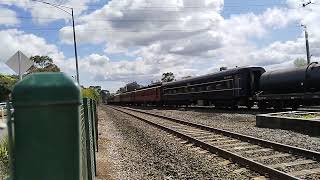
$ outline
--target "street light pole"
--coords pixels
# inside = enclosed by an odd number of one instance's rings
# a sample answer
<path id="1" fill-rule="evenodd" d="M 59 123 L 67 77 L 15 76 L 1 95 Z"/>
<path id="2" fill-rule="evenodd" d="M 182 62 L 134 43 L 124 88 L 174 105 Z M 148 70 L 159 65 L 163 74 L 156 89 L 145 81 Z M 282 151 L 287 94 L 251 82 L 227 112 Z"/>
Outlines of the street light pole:
<path id="1" fill-rule="evenodd" d="M 309 41 L 307 27 L 306 25 L 303 25 L 305 32 L 305 37 L 306 45 L 307 59 L 307 64 L 310 64 L 311 58 L 310 54 Z"/>
<path id="2" fill-rule="evenodd" d="M 306 25 L 301 25 L 304 27 L 305 35 L 306 46 L 307 58 L 307 64 L 310 64 L 311 58 L 310 54 L 309 41 L 307 27 Z M 313 4 L 311 1 L 311 0 L 309 2 L 305 3 L 302 4 L 303 9 L 304 8 L 311 4 Z"/>
<path id="3" fill-rule="evenodd" d="M 74 12 L 72 7 L 71 10 L 72 14 L 71 12 L 72 19 L 73 29 L 73 36 L 74 44 L 74 48 L 76 63 L 76 78 L 79 85 L 80 85 L 79 81 L 79 77 L 78 64 L 78 56 L 77 51 L 76 36 L 75 28 L 74 17 Z"/>
<path id="4" fill-rule="evenodd" d="M 76 65 L 76 79 L 78 84 L 80 85 L 78 63 L 78 56 L 77 52 L 76 35 L 75 29 L 74 14 L 74 9 L 70 7 L 65 6 L 51 3 L 39 0 L 33 0 L 31 1 L 38 2 L 49 5 L 61 10 L 70 15 L 71 15 L 72 19 L 73 33 L 74 49 Z M 71 13 L 64 9 L 62 8 L 70 9 L 71 11 Z"/>

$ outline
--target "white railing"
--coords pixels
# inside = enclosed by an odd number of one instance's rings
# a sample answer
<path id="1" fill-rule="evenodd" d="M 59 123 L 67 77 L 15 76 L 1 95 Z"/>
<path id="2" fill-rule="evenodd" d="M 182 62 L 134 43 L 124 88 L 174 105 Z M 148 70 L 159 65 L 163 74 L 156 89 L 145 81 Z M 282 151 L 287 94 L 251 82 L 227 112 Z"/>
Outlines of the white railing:
<path id="1" fill-rule="evenodd" d="M 0 129 L 2 129 L 6 127 L 6 114 L 7 116 L 6 109 L 6 103 L 0 103 Z"/>

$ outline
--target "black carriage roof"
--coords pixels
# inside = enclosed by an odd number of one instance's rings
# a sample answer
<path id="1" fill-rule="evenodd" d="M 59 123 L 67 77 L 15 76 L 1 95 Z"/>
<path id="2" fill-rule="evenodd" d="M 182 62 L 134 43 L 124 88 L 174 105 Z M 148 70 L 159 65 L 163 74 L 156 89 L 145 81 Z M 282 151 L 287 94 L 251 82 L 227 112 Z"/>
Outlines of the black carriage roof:
<path id="1" fill-rule="evenodd" d="M 172 82 L 164 83 L 163 82 L 163 86 L 171 86 L 188 83 L 190 82 L 190 83 L 195 81 L 202 80 L 208 78 L 223 76 L 228 76 L 245 71 L 249 70 L 250 71 L 261 71 L 262 73 L 265 72 L 265 69 L 261 67 L 239 67 L 237 68 L 231 69 L 217 72 L 204 75 L 195 77 L 182 80 Z"/>
<path id="2" fill-rule="evenodd" d="M 130 93 L 139 91 L 147 89 L 151 88 L 150 89 L 161 86 L 163 84 L 161 83 L 157 83 L 155 84 L 143 87 L 133 90 L 120 93 L 115 94 L 114 96 L 117 96 Z"/>

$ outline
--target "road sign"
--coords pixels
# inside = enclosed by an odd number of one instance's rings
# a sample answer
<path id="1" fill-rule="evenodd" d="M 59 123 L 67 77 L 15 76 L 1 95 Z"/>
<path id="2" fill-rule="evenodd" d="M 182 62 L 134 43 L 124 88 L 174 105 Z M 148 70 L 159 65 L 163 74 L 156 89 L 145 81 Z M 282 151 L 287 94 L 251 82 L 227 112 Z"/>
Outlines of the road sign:
<path id="1" fill-rule="evenodd" d="M 33 65 L 33 61 L 32 61 L 25 55 L 20 51 L 19 51 L 15 53 L 6 63 L 10 68 L 18 74 L 19 74 L 20 78 L 20 81 L 22 78 L 22 74 L 23 74 Z"/>

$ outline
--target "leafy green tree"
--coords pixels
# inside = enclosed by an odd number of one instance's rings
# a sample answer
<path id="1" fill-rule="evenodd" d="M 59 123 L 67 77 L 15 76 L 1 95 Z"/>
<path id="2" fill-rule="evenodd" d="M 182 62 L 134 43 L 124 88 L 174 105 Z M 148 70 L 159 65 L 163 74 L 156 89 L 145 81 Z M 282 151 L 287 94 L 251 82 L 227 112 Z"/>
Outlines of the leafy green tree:
<path id="1" fill-rule="evenodd" d="M 307 65 L 307 61 L 303 58 L 298 58 L 294 60 L 294 66 L 297 67 L 302 67 Z"/>
<path id="2" fill-rule="evenodd" d="M 27 74 L 29 74 L 39 72 L 60 72 L 60 68 L 56 65 L 53 63 L 53 59 L 48 56 L 40 56 L 36 55 L 38 56 L 33 56 L 29 59 L 31 60 L 35 63 L 34 64 L 28 71 Z"/>
<path id="3" fill-rule="evenodd" d="M 18 82 L 18 77 L 16 76 L 6 75 L 0 74 L 0 100 L 1 102 L 5 101 L 9 98 L 9 94 L 10 94 L 12 90 L 14 85 Z"/>
<path id="4" fill-rule="evenodd" d="M 167 72 L 162 74 L 162 78 L 161 81 L 164 82 L 171 82 L 175 80 L 175 77 L 173 73 L 171 72 Z"/>

